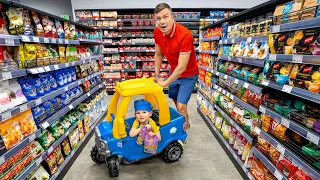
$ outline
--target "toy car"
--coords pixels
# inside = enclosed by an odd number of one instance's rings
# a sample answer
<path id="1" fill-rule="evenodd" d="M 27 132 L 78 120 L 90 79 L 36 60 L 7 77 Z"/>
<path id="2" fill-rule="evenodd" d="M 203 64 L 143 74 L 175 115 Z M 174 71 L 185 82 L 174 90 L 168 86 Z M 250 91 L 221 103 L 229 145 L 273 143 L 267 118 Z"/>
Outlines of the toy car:
<path id="1" fill-rule="evenodd" d="M 171 163 L 178 160 L 186 149 L 186 144 L 187 134 L 185 128 L 185 117 L 179 113 L 176 109 L 169 107 L 165 96 L 163 92 L 163 88 L 154 82 L 154 78 L 144 78 L 140 79 L 135 79 L 118 82 L 115 87 L 115 92 L 111 99 L 108 109 L 106 120 L 95 127 L 95 145 L 91 151 L 91 157 L 93 161 L 99 164 L 106 162 L 108 166 L 109 175 L 116 178 L 119 174 L 120 159 L 122 159 L 124 163 L 131 163 L 148 157 L 155 156 L 155 154 L 144 153 L 144 145 L 137 145 L 137 137 L 131 137 L 128 135 L 135 118 L 133 117 L 125 119 L 128 106 L 132 96 L 139 95 L 144 95 L 146 100 L 152 104 L 153 108 L 153 113 L 152 118 L 160 128 L 160 132 L 162 139 L 158 144 L 156 154 L 161 154 L 165 162 Z"/>

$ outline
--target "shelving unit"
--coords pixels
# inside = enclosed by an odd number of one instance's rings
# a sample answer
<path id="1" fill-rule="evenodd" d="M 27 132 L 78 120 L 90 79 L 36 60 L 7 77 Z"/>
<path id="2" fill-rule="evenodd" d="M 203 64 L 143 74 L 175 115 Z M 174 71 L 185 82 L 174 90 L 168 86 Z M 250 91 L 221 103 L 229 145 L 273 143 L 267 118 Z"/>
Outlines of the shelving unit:
<path id="1" fill-rule="evenodd" d="M 18 63 L 16 67 L 9 69 L 2 68 L 0 74 L 0 84 L 5 83 L 9 85 L 9 89 L 13 87 L 7 82 L 15 82 L 12 93 L 14 93 L 14 98 L 23 96 L 25 100 L 18 103 L 11 104 L 11 99 L 8 105 L 9 108 L 1 109 L 0 118 L 0 125 L 2 132 L 0 132 L 1 153 L 0 160 L 1 171 L 0 178 L 17 179 L 25 179 L 35 170 L 40 166 L 44 166 L 47 157 L 55 148 L 59 146 L 66 137 L 74 130 L 84 128 L 85 123 L 84 118 L 88 115 L 89 111 L 83 114 L 75 123 L 71 123 L 70 127 L 53 142 L 50 147 L 29 162 L 25 164 L 20 161 L 14 162 L 10 164 L 13 160 L 19 159 L 24 160 L 22 156 L 22 150 L 28 147 L 30 149 L 27 153 L 28 158 L 34 155 L 30 147 L 31 143 L 38 142 L 43 133 L 50 132 L 53 124 L 60 121 L 62 117 L 69 114 L 71 110 L 75 111 L 77 105 L 84 102 L 95 93 L 94 98 L 100 103 L 105 100 L 106 94 L 99 100 L 96 99 L 101 96 L 102 90 L 105 89 L 105 82 L 99 78 L 104 72 L 96 61 L 103 59 L 103 55 L 99 54 L 99 49 L 93 50 L 86 50 L 86 54 L 77 52 L 76 45 L 81 45 L 85 48 L 103 44 L 102 39 L 97 38 L 85 39 L 81 35 L 72 39 L 65 39 L 46 37 L 19 35 L 0 35 L 0 45 L 5 46 L 18 46 L 27 44 L 34 45 L 35 64 L 28 66 Z M 63 176 L 66 173 L 65 168 L 71 165 L 93 134 L 93 130 L 105 115 L 107 110 L 105 106 L 96 107 L 97 103 L 89 110 L 98 115 L 96 120 L 88 118 L 92 123 L 88 132 L 86 133 L 82 130 L 85 135 L 79 142 L 79 146 L 71 152 L 70 156 L 65 156 L 65 162 L 59 168 L 59 172 L 50 177 L 50 179 L 56 179 Z M 39 17 L 39 14 L 48 16 L 51 21 L 67 22 L 75 26 L 76 30 L 96 33 L 93 28 L 55 16 L 51 14 L 10 1 L 0 0 L 1 5 L 6 6 L 3 12 L 7 11 L 6 7 L 10 7 L 23 8 L 23 10 L 29 10 L 28 13 L 35 12 Z M 72 57 L 65 54 L 67 50 L 55 52 L 61 63 L 52 61 L 53 55 L 51 55 L 49 63 L 37 64 L 38 58 L 47 57 L 39 54 L 34 43 L 41 44 L 48 51 L 46 46 L 49 45 L 56 51 L 56 47 L 74 47 L 75 51 Z M 31 124 L 33 130 L 30 129 L 30 133 L 25 135 L 17 131 L 17 136 L 21 134 L 22 139 L 13 144 L 4 144 L 6 134 L 2 134 L 7 127 L 3 125 L 12 121 L 19 126 L 25 126 L 27 122 Z M 28 82 L 28 86 L 34 86 L 32 90 L 37 94 L 37 98 L 26 98 L 25 90 L 21 88 L 22 84 L 19 80 L 25 77 L 31 78 L 32 82 Z M 34 85 L 35 77 L 47 78 L 50 74 L 50 79 L 40 79 L 41 87 L 47 81 L 47 87 L 50 86 L 49 90 L 45 91 L 41 95 L 37 90 Z M 50 105 L 50 109 L 55 111 L 51 114 L 44 109 L 46 119 L 36 119 L 35 109 L 39 108 L 41 112 L 45 102 Z M 23 117 L 24 123 L 17 122 L 23 113 L 29 113 L 27 117 Z M 61 71 L 62 83 L 58 85 L 57 77 Z M 60 101 L 55 104 L 51 104 L 53 99 L 60 97 Z M 83 69 L 84 63 L 86 67 L 92 64 L 90 71 Z M 10 54 L 15 62 L 20 60 Z M 22 94 L 16 95 L 13 91 L 18 91 Z M 75 74 L 71 75 L 72 66 Z M 7 90 L 1 89 L 5 95 Z M 63 52 L 63 59 L 59 58 Z M 6 166 L 10 169 L 1 169 Z M 79 67 L 77 73 L 75 66 Z M 40 142 L 39 147 L 44 148 Z M 21 52 L 26 53 L 22 48 Z M 75 93 L 75 88 L 79 88 Z M 79 59 L 80 55 L 83 58 Z M 26 127 L 21 128 L 26 129 Z"/>
<path id="2" fill-rule="evenodd" d="M 259 23 L 257 18 L 261 15 L 272 15 L 275 10 L 276 6 L 289 2 L 286 0 L 273 0 L 261 4 L 249 9 L 243 11 L 231 17 L 220 20 L 208 26 L 201 28 L 201 34 L 206 34 L 209 28 L 221 27 L 224 30 L 218 43 L 224 47 L 219 50 L 219 57 L 215 59 L 206 57 L 200 63 L 199 68 L 203 74 L 199 78 L 200 85 L 204 90 L 198 89 L 198 97 L 201 101 L 198 105 L 207 110 L 212 117 L 210 109 L 214 109 L 218 112 L 229 122 L 232 120 L 224 110 L 209 99 L 215 96 L 227 97 L 222 99 L 223 103 L 228 103 L 230 99 L 238 105 L 256 115 L 266 116 L 272 120 L 271 124 L 266 124 L 267 120 L 260 118 L 259 123 L 255 125 L 248 125 L 254 127 L 255 136 L 252 136 L 253 145 L 251 150 L 256 158 L 278 179 L 289 179 L 268 155 L 258 149 L 257 135 L 262 137 L 280 153 L 280 159 L 285 157 L 292 161 L 292 165 L 295 166 L 312 179 L 320 179 L 320 170 L 316 165 L 318 162 L 318 157 L 302 150 L 308 144 L 315 148 L 319 148 L 320 144 L 320 135 L 316 124 L 318 120 L 315 120 L 313 126 L 307 125 L 309 118 L 314 118 L 319 119 L 316 114 L 311 114 L 310 109 L 304 111 L 293 105 L 297 101 L 309 108 L 314 108 L 312 112 L 319 110 L 320 95 L 316 90 L 310 91 L 302 85 L 298 87 L 291 86 L 288 82 L 281 84 L 276 82 L 271 79 L 266 79 L 267 75 L 266 62 L 270 61 L 282 67 L 284 63 L 316 65 L 320 65 L 319 55 L 285 54 L 267 54 L 259 57 L 265 57 L 260 59 L 252 58 L 258 56 L 233 56 L 232 48 L 236 48 L 235 44 L 239 45 L 252 44 L 256 42 L 260 42 L 267 43 L 270 37 L 263 33 L 246 34 L 246 20 L 257 20 L 253 23 Z M 302 30 L 306 30 L 320 27 L 320 17 L 315 17 L 305 20 L 280 24 L 281 18 L 272 17 L 271 23 L 276 21 L 278 24 L 269 26 L 270 31 L 267 33 L 276 33 L 280 36 L 290 31 Z M 254 84 L 242 77 L 234 75 L 232 69 L 234 66 L 238 68 L 247 67 L 258 70 L 256 76 L 258 79 Z M 232 92 L 240 91 L 239 87 L 251 91 L 244 99 L 253 97 L 258 99 L 251 100 L 254 106 L 243 101 L 238 92 L 238 97 L 234 94 L 218 85 L 218 82 L 228 89 L 232 89 Z M 284 130 L 285 139 L 275 135 L 275 129 L 281 126 Z M 289 112 L 284 112 L 286 108 L 290 108 L 305 119 L 301 120 Z M 310 83 L 309 86 L 316 86 L 316 80 L 309 78 L 307 82 L 301 81 L 298 83 Z M 211 123 L 201 110 L 198 111 L 205 121 Z M 299 71 L 301 77 L 311 76 L 314 71 L 310 74 L 307 72 L 302 73 Z M 236 129 L 241 132 L 239 124 L 229 123 Z M 270 97 L 270 101 L 267 101 L 270 94 L 277 94 L 278 90 L 280 95 Z M 214 136 L 221 136 L 221 132 L 217 131 L 213 131 Z M 293 74 L 290 75 L 292 69 L 290 67 L 288 74 L 288 78 L 293 78 Z M 219 38 L 209 39 L 207 38 L 202 41 L 215 41 Z M 291 98 L 289 103 L 281 103 L 287 98 Z M 237 29 L 240 25 L 243 31 L 238 34 Z M 293 137 L 296 133 L 297 138 L 301 138 L 301 143 Z M 274 47 L 278 48 L 277 39 L 275 39 Z M 241 70 L 242 76 L 246 73 L 245 70 Z M 214 125 L 207 124 L 210 130 Z M 271 130 L 265 130 L 273 123 L 273 127 L 269 127 Z M 232 72 L 232 77 L 230 73 L 230 67 Z M 237 159 L 235 156 L 230 159 Z M 264 132 L 260 126 L 264 127 Z M 287 53 L 291 51 L 283 51 Z M 275 73 L 267 71 L 271 74 Z M 258 76 L 260 72 L 262 76 Z M 275 97 L 280 99 L 272 99 Z M 255 93 L 252 97 L 252 92 Z"/>

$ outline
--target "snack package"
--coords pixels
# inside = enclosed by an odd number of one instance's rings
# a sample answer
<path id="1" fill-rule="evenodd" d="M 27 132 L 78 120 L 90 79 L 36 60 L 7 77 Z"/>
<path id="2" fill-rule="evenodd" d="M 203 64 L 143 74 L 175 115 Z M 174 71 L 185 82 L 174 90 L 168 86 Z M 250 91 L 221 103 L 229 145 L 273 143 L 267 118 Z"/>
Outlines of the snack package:
<path id="1" fill-rule="evenodd" d="M 291 180 L 312 180 L 312 178 L 307 175 L 303 170 L 300 169 L 299 168 L 291 178 Z"/>
<path id="2" fill-rule="evenodd" d="M 35 133 L 35 132 L 37 129 L 35 122 L 34 122 L 32 114 L 30 109 L 26 110 L 27 111 L 22 112 L 15 116 L 15 121 L 18 122 L 19 126 L 20 126 L 20 130 L 23 136 L 25 137 L 31 134 Z"/>
<path id="3" fill-rule="evenodd" d="M 32 155 L 33 153 L 33 158 L 35 159 L 41 156 L 44 151 L 43 147 L 40 145 L 38 141 L 34 141 L 30 143 L 31 151 Z"/>
<path id="4" fill-rule="evenodd" d="M 250 170 L 251 173 L 255 179 L 260 180 L 264 180 L 266 175 L 267 169 L 263 163 L 259 160 L 257 158 L 253 158 L 252 165 L 251 169 Z"/>
<path id="5" fill-rule="evenodd" d="M 53 142 L 54 144 L 55 139 L 52 134 L 52 133 L 47 130 L 43 130 L 45 131 L 37 138 L 37 140 L 44 149 L 45 150 L 46 150 L 50 147 Z"/>
<path id="6" fill-rule="evenodd" d="M 289 80 L 289 76 L 292 68 L 292 64 L 290 63 L 282 62 L 278 62 L 267 60 L 266 59 L 264 70 L 263 69 L 264 74 L 264 78 L 275 81 L 278 83 L 283 84 L 288 84 Z"/>
<path id="7" fill-rule="evenodd" d="M 24 44 L 24 49 L 25 63 L 26 61 L 25 66 L 28 68 L 36 66 L 36 55 L 37 51 L 36 46 L 35 44 Z"/>
<path id="8" fill-rule="evenodd" d="M 58 36 L 60 39 L 64 39 L 65 38 L 64 29 L 60 21 L 56 19 L 55 20 L 55 25 L 57 30 Z"/>
<path id="9" fill-rule="evenodd" d="M 52 133 L 53 136 L 56 140 L 60 138 L 59 137 L 65 133 L 65 129 L 64 131 L 63 126 L 61 122 L 59 121 L 54 122 L 51 126 L 48 127 L 48 131 Z"/>
<path id="10" fill-rule="evenodd" d="M 278 170 L 283 173 L 286 177 L 291 178 L 295 173 L 298 168 L 294 163 L 293 165 L 293 162 L 286 157 L 282 158 L 284 159 L 279 160 L 279 161 L 276 166 Z"/>
<path id="11" fill-rule="evenodd" d="M 0 135 L 2 138 L 4 142 L 6 149 L 10 149 L 22 141 L 24 137 L 22 133 L 19 125 L 17 121 L 16 123 L 15 117 L 11 117 L 5 121 L 2 121 L 0 124 Z"/>
<path id="12" fill-rule="evenodd" d="M 64 29 L 65 35 L 65 39 L 71 39 L 71 34 L 70 27 L 68 22 L 64 22 Z"/>
<path id="13" fill-rule="evenodd" d="M 23 13 L 23 24 L 24 30 L 23 34 L 29 36 L 33 36 L 34 34 L 31 24 L 31 19 L 29 14 L 29 10 L 24 10 Z"/>
<path id="14" fill-rule="evenodd" d="M 51 175 L 55 174 L 58 170 L 57 162 L 56 161 L 55 152 L 53 151 L 43 160 L 47 163 L 43 164 L 47 170 L 50 174 Z"/>
<path id="15" fill-rule="evenodd" d="M 64 158 L 61 151 L 61 147 L 59 144 L 53 151 L 55 156 L 56 162 L 58 166 L 62 165 L 64 161 Z"/>
<path id="16" fill-rule="evenodd" d="M 62 152 L 64 156 L 68 156 L 71 152 L 71 148 L 69 143 L 68 138 L 65 138 L 62 142 L 61 144 L 62 148 Z"/>
<path id="17" fill-rule="evenodd" d="M 44 29 L 44 36 L 47 37 L 54 38 L 58 38 L 58 35 L 56 29 L 54 25 L 54 23 L 48 16 L 44 15 L 41 14 L 41 18 Z"/>
<path id="18" fill-rule="evenodd" d="M 10 21 L 9 29 L 9 33 L 13 35 L 19 34 L 23 34 L 24 33 L 23 20 L 22 13 L 23 15 L 23 8 L 18 8 L 10 7 L 6 14 Z"/>
<path id="19" fill-rule="evenodd" d="M 36 35 L 42 37 L 44 36 L 44 30 L 40 20 L 36 12 L 33 11 L 31 12 L 33 20 L 36 26 Z"/>
<path id="20" fill-rule="evenodd" d="M 59 57 L 60 63 L 64 63 L 69 61 L 66 60 L 66 48 L 63 46 L 59 46 Z"/>
<path id="21" fill-rule="evenodd" d="M 72 39 L 75 39 L 76 33 L 76 29 L 74 24 L 69 24 L 70 33 L 70 37 L 69 35 L 70 39 L 74 40 Z"/>
<path id="22" fill-rule="evenodd" d="M 86 115 L 83 120 L 84 126 L 84 132 L 87 133 L 88 133 L 90 129 L 89 118 L 88 120 L 88 115 Z"/>
<path id="23" fill-rule="evenodd" d="M 84 136 L 84 130 L 83 123 L 81 120 L 78 125 L 79 133 L 79 140 L 81 140 Z"/>
<path id="24" fill-rule="evenodd" d="M 70 143 L 71 147 L 73 148 L 71 149 L 74 149 L 78 147 L 79 137 L 79 133 L 78 128 L 75 128 L 68 136 Z"/>
<path id="25" fill-rule="evenodd" d="M 46 170 L 44 169 L 42 165 L 39 166 L 39 167 L 28 176 L 27 180 L 48 180 L 50 176 Z"/>
<path id="26" fill-rule="evenodd" d="M 245 161 L 246 160 L 249 153 L 252 147 L 252 144 L 248 143 L 250 142 L 247 142 L 244 148 L 244 150 L 242 156 L 242 160 Z"/>
<path id="27" fill-rule="evenodd" d="M 317 93 L 320 92 L 320 66 L 304 64 L 294 64 L 292 70 L 290 74 L 290 79 L 289 84 L 296 87 L 309 90 L 309 91 Z"/>

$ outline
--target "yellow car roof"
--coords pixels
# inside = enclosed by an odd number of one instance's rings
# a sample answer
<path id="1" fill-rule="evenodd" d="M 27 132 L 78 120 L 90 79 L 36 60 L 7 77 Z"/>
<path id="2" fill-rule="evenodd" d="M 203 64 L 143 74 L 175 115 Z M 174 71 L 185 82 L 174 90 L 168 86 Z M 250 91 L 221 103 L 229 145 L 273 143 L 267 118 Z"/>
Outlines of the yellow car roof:
<path id="1" fill-rule="evenodd" d="M 120 93 L 120 95 L 125 96 L 132 96 L 140 94 L 157 93 L 163 93 L 163 87 L 154 82 L 154 78 L 138 78 L 134 79 L 128 80 L 122 82 L 118 82 L 115 87 L 116 91 Z"/>

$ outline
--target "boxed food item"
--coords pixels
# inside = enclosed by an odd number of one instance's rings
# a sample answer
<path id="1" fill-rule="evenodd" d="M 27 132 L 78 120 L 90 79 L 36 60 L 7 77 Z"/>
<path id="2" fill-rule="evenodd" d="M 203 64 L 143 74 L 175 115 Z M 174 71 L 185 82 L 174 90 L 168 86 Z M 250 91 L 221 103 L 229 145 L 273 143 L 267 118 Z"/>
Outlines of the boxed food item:
<path id="1" fill-rule="evenodd" d="M 289 84 L 296 87 L 309 90 L 309 91 L 317 93 L 320 91 L 320 66 L 305 64 L 294 64 L 292 70 L 290 74 L 290 80 Z"/>
<path id="2" fill-rule="evenodd" d="M 318 7 L 320 3 L 318 0 L 305 0 L 304 3 L 303 8 L 301 14 L 301 19 L 304 20 L 312 18 L 319 16 L 319 7 Z"/>
<path id="3" fill-rule="evenodd" d="M 277 24 L 281 24 L 291 22 L 299 21 L 299 19 L 304 0 L 294 0 L 292 1 L 291 1 L 281 5 L 278 5 L 275 10 L 273 15 L 276 17 L 276 21 L 273 23 Z"/>

